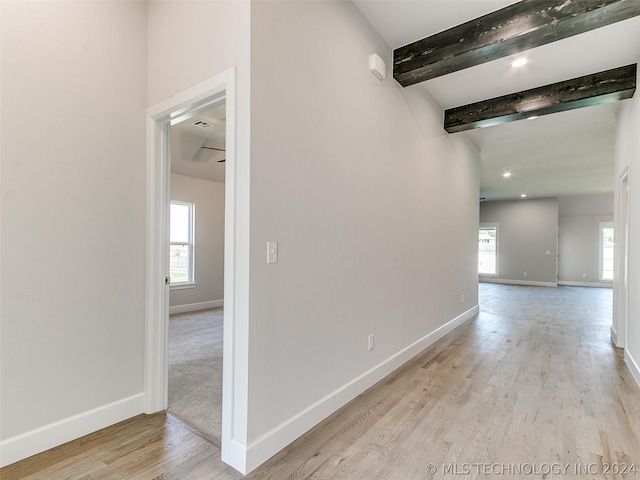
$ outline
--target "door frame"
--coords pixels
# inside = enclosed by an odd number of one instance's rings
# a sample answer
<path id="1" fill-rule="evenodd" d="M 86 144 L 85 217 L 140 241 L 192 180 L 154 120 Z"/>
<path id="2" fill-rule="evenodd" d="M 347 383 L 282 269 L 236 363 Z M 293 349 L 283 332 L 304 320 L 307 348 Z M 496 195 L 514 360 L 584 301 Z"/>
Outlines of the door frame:
<path id="1" fill-rule="evenodd" d="M 233 67 L 152 107 L 147 110 L 147 253 L 144 380 L 145 414 L 166 410 L 168 395 L 168 320 L 169 316 L 168 253 L 169 238 L 168 225 L 170 197 L 170 127 L 210 108 L 217 103 L 226 101 L 226 152 L 225 185 L 224 320 L 221 459 L 242 473 L 246 470 L 247 431 L 248 337 L 247 331 L 248 289 L 243 287 L 248 281 L 248 268 L 244 268 L 249 253 L 238 248 L 238 215 L 246 216 L 245 208 L 237 205 L 247 203 L 238 198 L 237 164 L 237 68 Z"/>
<path id="2" fill-rule="evenodd" d="M 619 177 L 618 184 L 618 202 L 617 219 L 614 219 L 614 225 L 616 228 L 615 271 L 614 284 L 614 322 L 613 329 L 614 343 L 618 346 L 626 349 L 627 345 L 628 315 L 628 302 L 629 298 L 628 283 L 629 226 L 630 217 L 629 212 L 629 167 L 626 167 Z M 622 241 L 616 241 L 619 237 Z"/>

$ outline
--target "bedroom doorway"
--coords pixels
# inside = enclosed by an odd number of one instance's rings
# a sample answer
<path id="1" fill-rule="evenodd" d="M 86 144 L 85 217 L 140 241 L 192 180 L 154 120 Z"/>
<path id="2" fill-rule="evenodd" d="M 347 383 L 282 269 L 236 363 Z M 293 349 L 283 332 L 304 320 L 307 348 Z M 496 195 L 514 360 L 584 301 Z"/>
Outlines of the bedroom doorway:
<path id="1" fill-rule="evenodd" d="M 170 135 L 170 164 L 169 245 L 168 251 L 170 284 L 168 342 L 168 412 L 193 428 L 219 446 L 221 437 L 224 318 L 224 250 L 225 207 L 226 121 L 226 101 L 222 99 L 207 110 L 171 126 Z"/>
<path id="2" fill-rule="evenodd" d="M 167 408 L 169 412 L 207 437 L 216 445 L 220 445 L 222 425 L 222 381 L 224 322 L 224 254 L 226 134 L 226 101 L 223 99 L 205 111 L 171 126 L 171 166 L 169 220 L 169 269 L 170 283 L 169 306 L 168 392 Z"/>
<path id="3" fill-rule="evenodd" d="M 236 68 L 232 67 L 221 73 L 170 97 L 147 110 L 147 137 L 148 145 L 147 178 L 147 254 L 144 383 L 144 412 L 148 414 L 165 411 L 168 403 L 168 349 L 170 288 L 169 283 L 169 229 L 170 146 L 171 126 L 205 112 L 222 101 L 226 102 L 226 121 L 224 267 L 224 331 L 223 346 L 221 452 L 221 460 L 239 471 L 247 471 L 246 428 L 248 413 L 248 366 L 246 359 L 248 355 L 249 253 L 248 241 L 249 235 L 249 163 L 248 144 L 249 118 L 245 96 L 239 107 Z M 249 95 L 243 83 L 242 95 Z M 242 156 L 238 156 L 237 149 L 242 151 Z"/>

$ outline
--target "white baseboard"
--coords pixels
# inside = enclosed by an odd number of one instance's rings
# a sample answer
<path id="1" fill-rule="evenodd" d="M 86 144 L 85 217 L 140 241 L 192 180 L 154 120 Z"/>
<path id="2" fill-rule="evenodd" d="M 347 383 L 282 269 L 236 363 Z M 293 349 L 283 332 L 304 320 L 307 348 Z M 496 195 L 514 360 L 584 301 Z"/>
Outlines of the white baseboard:
<path id="1" fill-rule="evenodd" d="M 142 413 L 144 408 L 144 395 L 141 393 L 106 405 L 4 440 L 0 444 L 0 467 L 5 466 L 60 445 Z"/>
<path id="2" fill-rule="evenodd" d="M 415 342 L 313 404 L 293 417 L 274 428 L 256 440 L 250 443 L 246 452 L 246 460 L 247 474 L 303 434 L 364 391 L 388 375 L 423 350 L 466 321 L 476 315 L 480 311 L 477 305 Z"/>
<path id="3" fill-rule="evenodd" d="M 610 282 L 586 282 L 564 281 L 558 281 L 558 285 L 565 286 L 587 287 L 602 288 L 613 288 L 613 284 Z"/>
<path id="4" fill-rule="evenodd" d="M 221 461 L 231 466 L 239 472 L 244 475 L 248 474 L 246 461 L 247 459 L 247 448 L 245 444 L 241 443 L 234 439 L 232 439 L 228 442 L 222 441 L 221 452 Z"/>
<path id="5" fill-rule="evenodd" d="M 535 281 L 519 280 L 503 279 L 488 277 L 479 277 L 479 283 L 491 283 L 512 285 L 529 286 L 557 287 L 557 282 L 547 282 Z"/>
<path id="6" fill-rule="evenodd" d="M 625 362 L 631 373 L 638 387 L 640 387 L 640 368 L 637 363 L 629 353 L 627 348 L 625 349 L 624 356 Z"/>
<path id="7" fill-rule="evenodd" d="M 610 330 L 610 334 L 612 341 L 615 346 L 619 346 L 618 343 L 618 334 L 613 325 L 612 325 Z"/>
<path id="8" fill-rule="evenodd" d="M 170 306 L 169 309 L 169 314 L 185 313 L 190 312 L 213 308 L 222 307 L 225 301 L 221 299 L 217 300 L 195 303 L 182 305 Z"/>

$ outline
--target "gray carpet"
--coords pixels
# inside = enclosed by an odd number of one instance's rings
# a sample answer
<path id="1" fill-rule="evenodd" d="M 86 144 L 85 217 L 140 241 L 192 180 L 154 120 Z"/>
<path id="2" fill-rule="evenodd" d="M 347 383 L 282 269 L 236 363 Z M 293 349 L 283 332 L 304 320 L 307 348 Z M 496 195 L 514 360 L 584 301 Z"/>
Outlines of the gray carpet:
<path id="1" fill-rule="evenodd" d="M 175 416 L 211 438 L 219 441 L 221 437 L 222 367 L 223 337 L 223 308 L 218 308 L 182 314 L 171 315 L 169 323 L 169 367 L 168 410 Z"/>

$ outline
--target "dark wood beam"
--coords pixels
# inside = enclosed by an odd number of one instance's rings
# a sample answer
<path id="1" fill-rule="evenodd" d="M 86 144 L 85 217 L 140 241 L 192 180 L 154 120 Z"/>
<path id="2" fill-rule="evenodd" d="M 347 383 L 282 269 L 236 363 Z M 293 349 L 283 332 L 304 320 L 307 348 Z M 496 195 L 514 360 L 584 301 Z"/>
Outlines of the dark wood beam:
<path id="1" fill-rule="evenodd" d="M 528 90 L 446 110 L 444 114 L 444 129 L 450 133 L 486 127 L 553 113 L 631 98 L 635 92 L 637 64 L 618 68 L 557 83 Z"/>
<path id="2" fill-rule="evenodd" d="M 524 0 L 447 30 L 394 50 L 393 76 L 404 87 L 507 56 L 640 15 L 640 0 Z"/>

